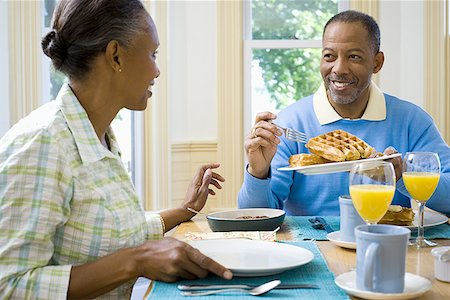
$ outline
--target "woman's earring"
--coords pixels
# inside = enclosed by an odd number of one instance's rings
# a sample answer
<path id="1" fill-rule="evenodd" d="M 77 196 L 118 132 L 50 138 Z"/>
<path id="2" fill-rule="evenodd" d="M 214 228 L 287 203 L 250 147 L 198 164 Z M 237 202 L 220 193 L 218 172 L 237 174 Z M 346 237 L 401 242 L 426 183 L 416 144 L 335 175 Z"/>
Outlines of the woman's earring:
<path id="1" fill-rule="evenodd" d="M 119 72 L 122 72 L 122 70 L 123 69 L 119 68 Z"/>

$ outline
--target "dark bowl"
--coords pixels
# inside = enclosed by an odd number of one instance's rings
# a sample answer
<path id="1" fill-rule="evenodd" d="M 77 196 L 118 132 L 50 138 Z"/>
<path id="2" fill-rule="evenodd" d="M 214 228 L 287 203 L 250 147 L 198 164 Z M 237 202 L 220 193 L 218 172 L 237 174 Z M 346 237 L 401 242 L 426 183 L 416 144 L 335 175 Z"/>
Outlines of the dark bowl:
<path id="1" fill-rule="evenodd" d="M 221 232 L 232 231 L 271 231 L 280 226 L 284 222 L 285 214 L 284 210 L 265 208 L 250 208 L 248 209 L 238 209 L 234 210 L 211 213 L 207 215 L 207 219 L 210 229 L 215 232 L 219 231 Z"/>

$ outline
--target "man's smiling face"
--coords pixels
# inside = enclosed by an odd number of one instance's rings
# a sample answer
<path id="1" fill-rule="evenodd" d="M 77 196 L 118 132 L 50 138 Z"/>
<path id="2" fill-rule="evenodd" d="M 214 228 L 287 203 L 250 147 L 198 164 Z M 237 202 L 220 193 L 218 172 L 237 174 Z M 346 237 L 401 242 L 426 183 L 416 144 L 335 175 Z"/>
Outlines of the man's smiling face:
<path id="1" fill-rule="evenodd" d="M 320 66 L 320 71 L 326 88 L 332 101 L 338 104 L 350 104 L 357 100 L 370 85 L 372 74 L 378 71 L 377 64 L 377 55 L 374 51 L 367 31 L 361 23 L 357 22 L 350 23 L 336 22 L 328 25 L 323 37 L 323 45 L 322 56 Z"/>

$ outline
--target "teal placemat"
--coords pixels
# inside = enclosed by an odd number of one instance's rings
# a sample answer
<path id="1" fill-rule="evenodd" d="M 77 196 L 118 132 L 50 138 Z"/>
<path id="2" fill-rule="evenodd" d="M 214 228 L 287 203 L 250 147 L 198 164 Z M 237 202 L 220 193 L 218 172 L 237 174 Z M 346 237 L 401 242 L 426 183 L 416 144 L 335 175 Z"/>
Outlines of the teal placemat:
<path id="1" fill-rule="evenodd" d="M 299 246 L 312 251 L 314 255 L 314 259 L 309 263 L 298 268 L 275 275 L 251 278 L 245 277 L 236 277 L 229 281 L 220 278 L 216 276 L 210 276 L 207 278 L 193 281 L 189 280 L 180 281 L 176 283 L 155 282 L 152 290 L 147 299 L 164 299 L 179 300 L 194 299 L 197 297 L 189 297 L 181 296 L 179 291 L 176 285 L 183 284 L 247 284 L 258 285 L 272 280 L 279 279 L 285 284 L 304 283 L 310 283 L 319 285 L 320 289 L 290 289 L 286 290 L 278 289 L 273 290 L 266 294 L 258 297 L 265 299 L 318 299 L 323 300 L 327 299 L 331 300 L 338 299 L 350 299 L 345 292 L 335 285 L 333 273 L 329 270 L 323 257 L 316 245 L 311 242 L 289 242 L 288 244 Z M 203 296 L 202 299 L 212 299 L 216 300 L 229 299 L 257 299 L 253 296 L 237 293 L 231 293 L 229 294 L 220 294 L 207 296 Z"/>
<path id="2" fill-rule="evenodd" d="M 312 223 L 307 220 L 312 216 L 287 216 L 284 221 L 285 225 L 287 226 L 292 237 L 292 241 L 317 240 L 328 240 L 326 237 L 328 233 L 323 229 L 316 229 L 312 227 Z M 331 227 L 334 231 L 338 231 L 340 229 L 340 225 L 339 216 L 327 216 L 322 218 L 326 219 L 325 220 Z"/>
<path id="3" fill-rule="evenodd" d="M 450 226 L 447 222 L 443 224 L 433 227 L 425 227 L 424 230 L 424 234 L 425 238 L 432 239 L 450 239 Z M 417 235 L 417 229 L 413 229 L 411 233 L 411 237 L 416 237 Z"/>
<path id="4" fill-rule="evenodd" d="M 309 216 L 286 216 L 283 226 L 287 226 L 292 236 L 292 241 L 317 240 L 327 240 L 326 235 L 328 234 L 325 230 L 321 229 L 314 229 L 308 219 L 312 217 Z M 450 239 L 450 225 L 447 223 L 446 223 L 433 227 L 425 227 L 425 237 L 429 239 Z M 327 216 L 323 217 L 333 230 L 337 231 L 340 229 L 340 225 L 339 216 Z M 417 233 L 417 229 L 413 229 L 411 233 L 411 237 L 415 237 Z"/>

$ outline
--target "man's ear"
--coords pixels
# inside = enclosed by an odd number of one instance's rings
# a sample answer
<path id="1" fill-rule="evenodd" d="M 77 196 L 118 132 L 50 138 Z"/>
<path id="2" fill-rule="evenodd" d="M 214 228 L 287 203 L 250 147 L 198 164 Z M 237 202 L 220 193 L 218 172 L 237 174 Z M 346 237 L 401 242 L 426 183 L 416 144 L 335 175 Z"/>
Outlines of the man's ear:
<path id="1" fill-rule="evenodd" d="M 107 63 L 113 70 L 117 72 L 121 72 L 123 67 L 123 51 L 119 43 L 115 40 L 111 40 L 107 45 L 105 51 L 105 56 Z"/>
<path id="2" fill-rule="evenodd" d="M 374 74 L 378 73 L 381 69 L 384 63 L 384 53 L 380 51 L 375 56 L 375 62 L 373 72 Z"/>

